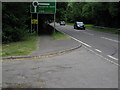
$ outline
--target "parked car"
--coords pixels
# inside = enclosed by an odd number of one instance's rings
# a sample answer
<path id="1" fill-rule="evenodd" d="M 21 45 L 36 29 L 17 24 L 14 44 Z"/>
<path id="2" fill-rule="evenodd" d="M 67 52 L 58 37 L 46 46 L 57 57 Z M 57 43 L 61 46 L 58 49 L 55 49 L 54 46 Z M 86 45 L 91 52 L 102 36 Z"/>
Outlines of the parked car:
<path id="1" fill-rule="evenodd" d="M 65 21 L 60 21 L 60 25 L 65 25 Z"/>
<path id="2" fill-rule="evenodd" d="M 85 27 L 83 22 L 75 22 L 74 27 L 74 29 L 81 29 L 85 30 Z"/>

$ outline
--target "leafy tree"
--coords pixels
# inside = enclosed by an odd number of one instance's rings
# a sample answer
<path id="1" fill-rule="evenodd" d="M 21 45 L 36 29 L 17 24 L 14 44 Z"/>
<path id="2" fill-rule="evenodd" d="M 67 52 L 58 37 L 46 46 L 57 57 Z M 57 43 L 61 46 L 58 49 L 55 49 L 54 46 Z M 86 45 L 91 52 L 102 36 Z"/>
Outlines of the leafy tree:
<path id="1" fill-rule="evenodd" d="M 9 3 L 11 2 L 5 2 L 7 3 L 3 3 L 2 7 L 3 5 L 3 30 L 2 35 L 3 43 L 18 41 L 23 40 L 27 33 L 28 32 L 27 27 L 28 26 L 26 22 L 29 18 L 30 20 L 29 9 L 29 5 L 31 4 L 27 3 L 17 3 L 13 2 Z"/>
<path id="2" fill-rule="evenodd" d="M 57 6 L 56 17 L 57 20 L 56 21 L 58 22 L 62 20 L 66 20 L 66 12 L 67 4 L 69 3 L 65 2 L 58 2 L 56 8 Z"/>
<path id="3" fill-rule="evenodd" d="M 120 23 L 120 19 L 119 21 L 120 17 L 119 18 L 120 14 L 120 2 L 69 2 L 67 6 L 67 12 L 66 10 L 67 14 L 66 12 L 67 21 L 69 22 L 74 21 L 72 22 L 77 21 L 82 21 L 86 23 L 90 23 L 96 25 L 102 26 L 113 27 L 118 27 L 119 29 L 120 25 L 117 23 Z"/>

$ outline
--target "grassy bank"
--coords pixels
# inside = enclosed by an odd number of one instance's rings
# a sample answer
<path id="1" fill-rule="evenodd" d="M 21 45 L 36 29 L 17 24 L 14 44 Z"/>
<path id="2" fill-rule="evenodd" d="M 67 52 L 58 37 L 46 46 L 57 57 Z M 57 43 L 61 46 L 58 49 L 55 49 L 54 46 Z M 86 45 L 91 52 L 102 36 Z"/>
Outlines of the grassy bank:
<path id="1" fill-rule="evenodd" d="M 87 29 L 89 29 L 99 31 L 109 33 L 116 34 L 120 34 L 120 31 L 115 29 L 105 28 L 101 28 L 93 27 L 93 25 L 85 25 Z"/>
<path id="2" fill-rule="evenodd" d="M 58 40 L 63 39 L 67 39 L 70 38 L 66 35 L 60 32 L 56 31 L 56 32 L 52 34 L 53 39 Z"/>
<path id="3" fill-rule="evenodd" d="M 2 54 L 0 56 L 6 57 L 7 56 L 22 56 L 27 55 L 32 51 L 36 49 L 37 39 L 37 35 L 29 35 L 29 37 L 27 37 L 27 39 L 25 41 L 15 42 L 7 44 L 3 44 L 2 47 Z"/>
<path id="4" fill-rule="evenodd" d="M 101 28 L 93 27 L 93 25 L 91 24 L 85 24 L 86 29 L 89 29 L 99 31 L 109 33 L 116 34 L 120 34 L 120 31 L 115 29 L 105 28 Z M 72 25 L 73 27 L 74 23 L 65 23 L 68 25 Z"/>
<path id="5" fill-rule="evenodd" d="M 72 25 L 73 27 L 74 23 L 65 23 L 68 25 Z"/>

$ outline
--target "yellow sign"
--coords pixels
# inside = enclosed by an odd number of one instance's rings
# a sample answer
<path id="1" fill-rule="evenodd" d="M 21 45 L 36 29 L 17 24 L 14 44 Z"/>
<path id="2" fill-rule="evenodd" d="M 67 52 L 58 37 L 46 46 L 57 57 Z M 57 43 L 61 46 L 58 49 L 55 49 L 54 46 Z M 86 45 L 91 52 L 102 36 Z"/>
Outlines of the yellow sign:
<path id="1" fill-rule="evenodd" d="M 31 19 L 31 24 L 38 24 L 38 19 Z"/>

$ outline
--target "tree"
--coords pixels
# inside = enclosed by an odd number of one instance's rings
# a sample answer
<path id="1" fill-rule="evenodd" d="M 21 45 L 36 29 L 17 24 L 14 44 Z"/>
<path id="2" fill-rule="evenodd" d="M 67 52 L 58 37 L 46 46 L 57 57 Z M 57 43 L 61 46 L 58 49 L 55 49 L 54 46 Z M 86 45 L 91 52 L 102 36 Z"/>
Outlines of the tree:
<path id="1" fill-rule="evenodd" d="M 65 2 L 58 2 L 56 8 L 57 6 L 56 17 L 57 20 L 56 21 L 58 22 L 62 20 L 65 20 L 66 22 L 66 12 L 67 4 L 69 3 Z"/>
<path id="2" fill-rule="evenodd" d="M 11 3 L 9 2 L 5 2 L 7 3 L 3 3 L 3 30 L 2 35 L 3 43 L 13 42 L 23 40 L 27 33 L 28 32 L 27 27 L 28 26 L 26 22 L 29 18 L 30 20 L 29 9 L 29 5 L 31 4 L 27 3 L 17 3 L 13 2 L 15 3 L 11 2 Z"/>
<path id="3" fill-rule="evenodd" d="M 120 24 L 120 20 L 118 19 L 120 19 L 119 15 L 120 17 L 120 2 L 69 2 L 67 6 L 67 11 L 66 15 L 68 23 L 69 22 L 82 21 L 86 23 L 90 23 L 96 25 L 110 27 L 120 27 L 119 22 Z"/>

